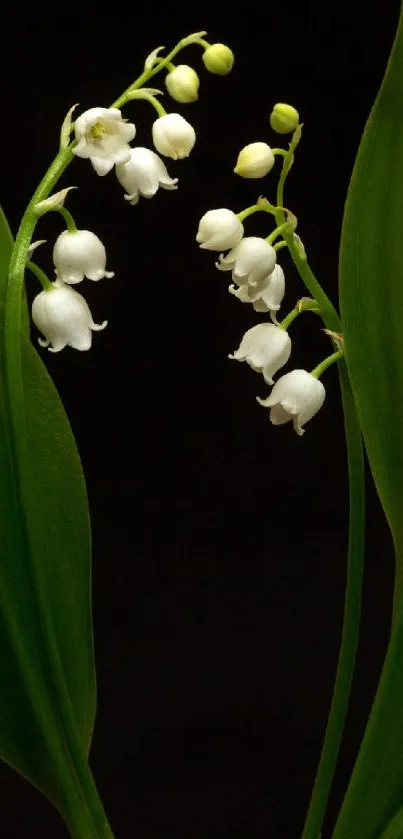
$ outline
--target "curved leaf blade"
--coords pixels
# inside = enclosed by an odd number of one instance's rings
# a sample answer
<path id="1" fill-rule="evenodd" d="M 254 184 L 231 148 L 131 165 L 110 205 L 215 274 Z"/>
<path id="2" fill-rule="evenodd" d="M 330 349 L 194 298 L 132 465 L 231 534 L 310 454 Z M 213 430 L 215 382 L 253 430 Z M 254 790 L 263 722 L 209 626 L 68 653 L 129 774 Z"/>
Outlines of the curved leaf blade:
<path id="1" fill-rule="evenodd" d="M 88 787 L 92 800 L 96 798 L 87 761 L 95 715 L 96 695 L 92 637 L 90 571 L 90 527 L 84 478 L 74 438 L 58 395 L 42 362 L 21 329 L 21 336 L 24 400 L 24 415 L 18 429 L 12 425 L 7 398 L 8 369 L 3 340 L 8 266 L 13 243 L 5 217 L 0 213 L 0 613 L 0 756 L 42 791 L 56 805 L 70 825 L 74 825 L 83 785 Z M 87 836 L 98 835 L 90 831 L 91 817 L 87 818 Z M 98 812 L 102 825 L 107 825 L 103 813 Z M 110 835 L 104 826 L 99 835 Z M 23 445 L 20 439 L 21 429 L 24 433 Z"/>
<path id="2" fill-rule="evenodd" d="M 351 179 L 344 215 L 339 264 L 340 299 L 346 358 L 356 400 L 371 468 L 382 504 L 395 538 L 399 543 L 403 541 L 402 499 L 403 495 L 403 325 L 403 193 L 402 184 L 403 162 L 403 23 L 401 17 L 395 42 L 385 76 L 365 129 Z"/>
<path id="3" fill-rule="evenodd" d="M 365 128 L 352 175 L 344 216 L 340 255 L 340 297 L 346 359 L 370 464 L 380 499 L 392 532 L 397 557 L 394 622 L 389 646 L 373 707 L 352 776 L 332 839 L 372 839 L 379 836 L 403 801 L 403 603 L 400 595 L 403 564 L 403 344 L 403 195 L 402 184 L 403 162 L 403 17 L 401 13 L 396 37 L 384 79 Z"/>

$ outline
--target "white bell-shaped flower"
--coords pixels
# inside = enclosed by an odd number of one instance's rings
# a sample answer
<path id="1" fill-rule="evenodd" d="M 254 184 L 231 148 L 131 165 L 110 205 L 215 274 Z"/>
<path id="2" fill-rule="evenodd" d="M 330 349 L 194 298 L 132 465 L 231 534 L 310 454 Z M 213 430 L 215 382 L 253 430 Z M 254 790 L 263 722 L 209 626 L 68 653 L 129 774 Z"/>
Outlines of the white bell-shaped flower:
<path id="1" fill-rule="evenodd" d="M 58 279 L 68 284 L 75 284 L 81 282 L 85 275 L 89 280 L 97 281 L 105 277 L 110 278 L 114 276 L 113 272 L 106 271 L 106 252 L 104 246 L 98 237 L 90 231 L 86 230 L 69 231 L 65 230 L 59 236 L 54 246 L 53 257 Z"/>
<path id="2" fill-rule="evenodd" d="M 238 286 L 248 286 L 249 295 L 267 285 L 267 279 L 273 271 L 276 264 L 276 251 L 265 239 L 257 237 L 245 237 L 225 256 L 221 253 L 215 267 L 222 271 L 232 271 L 232 279 Z"/>
<path id="3" fill-rule="evenodd" d="M 116 174 L 119 181 L 126 191 L 125 199 L 133 205 L 137 204 L 140 196 L 147 198 L 154 196 L 160 186 L 164 189 L 169 190 L 177 189 L 178 178 L 173 179 L 169 177 L 165 164 L 157 154 L 148 148 L 136 147 L 131 149 L 129 162 L 116 165 Z"/>
<path id="4" fill-rule="evenodd" d="M 326 394 L 324 386 L 321 381 L 305 370 L 297 369 L 286 374 L 277 380 L 269 396 L 265 399 L 256 398 L 260 405 L 270 408 L 270 419 L 273 425 L 280 425 L 292 420 L 295 431 L 301 436 L 304 432 L 304 426 L 319 410 L 323 404 Z"/>
<path id="5" fill-rule="evenodd" d="M 153 124 L 152 129 L 153 144 L 159 153 L 175 160 L 188 157 L 196 141 L 196 134 L 194 128 L 180 114 L 174 113 L 170 113 L 157 118 Z"/>
<path id="6" fill-rule="evenodd" d="M 254 326 L 245 333 L 238 349 L 228 358 L 240 361 L 246 361 L 252 369 L 263 374 L 264 379 L 268 384 L 273 384 L 273 377 L 278 370 L 287 363 L 291 352 L 291 340 L 287 332 L 279 327 L 272 324 L 262 323 Z"/>
<path id="7" fill-rule="evenodd" d="M 226 250 L 234 247 L 239 243 L 243 236 L 244 229 L 241 222 L 232 210 L 224 209 L 209 210 L 200 220 L 196 240 L 202 249 L 215 250 Z"/>
<path id="8" fill-rule="evenodd" d="M 166 75 L 165 82 L 166 88 L 173 99 L 181 103 L 189 103 L 197 100 L 200 81 L 198 76 L 194 69 L 190 66 L 182 64 L 177 66 Z"/>
<path id="9" fill-rule="evenodd" d="M 94 323 L 90 310 L 83 296 L 57 279 L 50 289 L 43 290 L 35 298 L 32 305 L 32 317 L 35 324 L 45 337 L 45 339 L 38 338 L 40 345 L 47 348 L 52 352 L 60 352 L 66 345 L 82 351 L 90 349 L 92 341 L 92 331 L 101 331 L 107 326 L 107 320 L 99 325 Z"/>
<path id="10" fill-rule="evenodd" d="M 264 284 L 257 291 L 252 289 L 248 286 L 240 286 L 230 285 L 228 291 L 242 302 L 251 303 L 255 311 L 260 312 L 268 313 L 275 324 L 277 321 L 277 312 L 279 311 L 285 292 L 285 279 L 282 267 L 277 263 L 273 271 L 267 278 Z"/>
<path id="11" fill-rule="evenodd" d="M 265 142 L 254 142 L 244 147 L 239 154 L 234 172 L 242 177 L 256 179 L 264 177 L 272 168 L 275 162 L 275 158 L 272 150 Z"/>
<path id="12" fill-rule="evenodd" d="M 274 269 L 270 275 L 268 284 L 258 296 L 252 301 L 254 310 L 258 312 L 270 312 L 270 316 L 275 319 L 275 315 L 280 308 L 285 292 L 285 279 L 284 272 L 281 266 L 277 263 Z"/>
<path id="13" fill-rule="evenodd" d="M 126 122 L 122 117 L 121 111 L 115 108 L 107 108 L 96 107 L 88 110 L 78 117 L 74 124 L 75 136 L 77 143 L 73 150 L 74 155 L 84 158 L 89 158 L 97 174 L 102 176 L 107 174 L 116 163 L 123 163 L 130 159 L 130 151 L 129 142 L 134 139 L 136 132 L 134 124 Z"/>

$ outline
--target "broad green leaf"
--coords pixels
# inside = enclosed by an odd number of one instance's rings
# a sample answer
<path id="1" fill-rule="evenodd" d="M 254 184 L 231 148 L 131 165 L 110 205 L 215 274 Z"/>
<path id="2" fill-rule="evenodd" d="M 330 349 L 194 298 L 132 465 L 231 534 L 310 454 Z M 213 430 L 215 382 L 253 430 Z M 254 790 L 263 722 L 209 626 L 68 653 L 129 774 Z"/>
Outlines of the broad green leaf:
<path id="1" fill-rule="evenodd" d="M 334 833 L 333 839 L 369 839 L 380 835 L 403 802 L 403 599 L 400 595 L 403 563 L 403 188 L 403 19 L 401 14 L 397 33 L 385 76 L 364 132 L 349 188 L 343 225 L 340 258 L 340 299 L 346 358 L 370 464 L 380 499 L 392 532 L 396 553 L 395 609 L 391 639 L 371 715 Z"/>
<path id="2" fill-rule="evenodd" d="M 385 830 L 383 830 L 381 835 L 380 835 L 379 839 L 403 839 L 403 806 L 397 812 L 388 824 Z"/>
<path id="3" fill-rule="evenodd" d="M 7 271 L 12 242 L 5 219 L 1 215 L 0 223 L 0 562 L 0 756 L 47 795 L 60 810 L 75 837 L 111 837 L 87 764 L 95 713 L 95 685 L 91 617 L 90 564 L 90 528 L 85 485 L 75 441 L 59 397 L 41 360 L 22 330 L 21 334 L 24 410 L 17 427 L 12 422 L 7 397 L 7 377 L 13 369 L 4 350 L 3 336 Z"/>

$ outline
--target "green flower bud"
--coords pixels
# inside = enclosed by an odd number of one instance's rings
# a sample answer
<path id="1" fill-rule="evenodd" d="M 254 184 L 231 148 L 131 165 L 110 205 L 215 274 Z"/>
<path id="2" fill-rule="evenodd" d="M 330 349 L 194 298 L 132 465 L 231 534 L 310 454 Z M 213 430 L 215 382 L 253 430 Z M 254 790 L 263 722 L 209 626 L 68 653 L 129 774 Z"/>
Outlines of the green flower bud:
<path id="1" fill-rule="evenodd" d="M 207 47 L 202 57 L 205 65 L 208 71 L 220 75 L 226 75 L 231 71 L 234 61 L 234 55 L 230 48 L 225 45 L 220 43 L 216 43 Z"/>
<path id="2" fill-rule="evenodd" d="M 174 100 L 181 103 L 189 103 L 198 100 L 198 89 L 200 84 L 199 77 L 192 67 L 183 64 L 177 66 L 167 74 L 165 81 L 166 87 L 169 93 Z"/>
<path id="3" fill-rule="evenodd" d="M 299 123 L 299 115 L 297 110 L 293 106 L 282 103 L 278 103 L 274 107 L 270 117 L 270 124 L 273 130 L 281 134 L 291 133 L 296 129 Z"/>
<path id="4" fill-rule="evenodd" d="M 275 160 L 274 155 L 270 147 L 265 142 L 255 142 L 244 147 L 239 154 L 234 172 L 244 178 L 260 178 L 265 176 L 273 167 Z"/>

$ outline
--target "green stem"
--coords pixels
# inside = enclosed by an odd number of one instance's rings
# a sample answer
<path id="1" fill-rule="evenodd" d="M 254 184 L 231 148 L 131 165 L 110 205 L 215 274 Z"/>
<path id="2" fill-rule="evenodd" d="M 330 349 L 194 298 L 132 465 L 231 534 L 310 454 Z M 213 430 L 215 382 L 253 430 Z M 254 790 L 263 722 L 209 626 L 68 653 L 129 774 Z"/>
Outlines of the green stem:
<path id="1" fill-rule="evenodd" d="M 277 208 L 275 208 L 268 202 L 262 202 L 250 206 L 246 208 L 242 211 L 237 214 L 238 219 L 242 222 L 248 217 L 258 212 L 269 212 L 274 214 Z"/>
<path id="2" fill-rule="evenodd" d="M 317 839 L 320 835 L 345 723 L 355 663 L 358 640 L 360 619 L 364 545 L 365 505 L 365 492 L 362 438 L 358 417 L 344 359 L 339 365 L 339 372 L 343 404 L 349 478 L 349 493 L 350 501 L 347 575 L 342 636 L 336 675 L 330 711 L 318 768 L 303 833 L 301 839 Z"/>
<path id="3" fill-rule="evenodd" d="M 144 85 L 151 78 L 155 75 L 162 69 L 170 64 L 175 56 L 184 48 L 194 43 L 201 43 L 201 39 L 194 38 L 191 36 L 186 37 L 188 38 L 181 39 L 165 58 L 159 59 L 157 63 L 153 65 L 150 69 L 146 70 L 138 77 L 136 81 L 132 83 L 112 105 L 111 107 L 119 108 L 128 101 L 130 92 L 138 89 Z"/>
<path id="4" fill-rule="evenodd" d="M 155 96 L 150 93 L 146 91 L 140 90 L 139 91 L 135 90 L 127 95 L 127 101 L 131 101 L 135 99 L 142 99 L 147 101 L 152 104 L 155 109 L 160 117 L 166 115 L 167 113 L 165 109 Z"/>
<path id="5" fill-rule="evenodd" d="M 43 270 L 32 261 L 27 261 L 26 267 L 34 274 L 41 284 L 44 290 L 49 290 L 53 287 L 51 282 Z"/>
<path id="6" fill-rule="evenodd" d="M 197 39 L 194 43 L 196 43 L 203 47 L 205 49 L 207 49 L 212 45 L 204 39 L 200 38 L 201 39 Z"/>
<path id="7" fill-rule="evenodd" d="M 330 355 L 321 362 L 311 371 L 311 375 L 317 378 L 319 378 L 328 367 L 334 363 L 338 361 L 343 357 L 343 353 L 341 350 L 337 350 L 337 351 Z"/>
<path id="8" fill-rule="evenodd" d="M 290 324 L 300 315 L 302 310 L 295 306 L 289 313 L 278 325 L 282 330 L 287 330 Z"/>
<path id="9" fill-rule="evenodd" d="M 73 217 L 69 210 L 63 206 L 57 207 L 57 211 L 61 214 L 64 219 L 66 223 L 67 229 L 69 232 L 73 233 L 77 232 L 77 227 Z"/>
<path id="10" fill-rule="evenodd" d="M 282 234 L 285 231 L 289 229 L 289 223 L 286 221 L 277 226 L 267 238 L 266 236 L 266 241 L 270 244 L 272 244 L 276 238 Z M 285 246 L 288 243 L 284 242 Z"/>
<path id="11" fill-rule="evenodd" d="M 284 240 L 282 240 L 273 245 L 273 247 L 276 252 L 285 247 L 288 247 L 287 242 Z"/>

